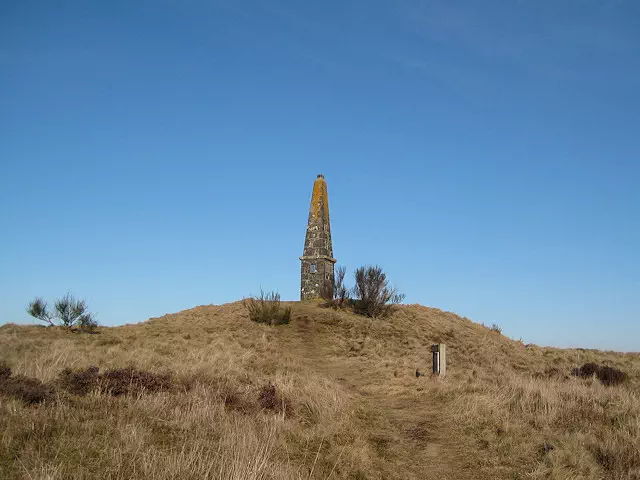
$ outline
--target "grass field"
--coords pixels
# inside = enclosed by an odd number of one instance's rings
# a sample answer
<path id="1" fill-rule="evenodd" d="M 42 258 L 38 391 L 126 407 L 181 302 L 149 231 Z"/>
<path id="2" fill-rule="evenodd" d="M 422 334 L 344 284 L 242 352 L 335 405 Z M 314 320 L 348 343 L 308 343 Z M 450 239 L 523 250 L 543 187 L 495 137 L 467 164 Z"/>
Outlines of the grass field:
<path id="1" fill-rule="evenodd" d="M 32 479 L 139 478 L 143 479 L 206 478 L 253 479 L 640 479 L 640 355 L 577 349 L 568 350 L 526 345 L 454 314 L 415 305 L 401 306 L 389 320 L 373 320 L 310 303 L 293 303 L 291 324 L 272 327 L 251 322 L 241 302 L 219 306 L 203 306 L 132 325 L 99 329 L 99 334 L 77 334 L 59 328 L 7 325 L 0 327 L 0 358 L 18 375 L 33 377 L 53 386 L 53 392 L 44 403 L 29 404 L 7 395 L 0 396 L 0 477 Z M 170 375 L 167 385 L 157 391 L 140 387 L 117 397 L 103 382 L 83 396 L 66 391 L 60 384 L 60 372 L 67 367 L 76 370 L 95 365 L 102 372 L 130 366 L 145 372 Z M 623 386 L 604 386 L 597 379 L 572 377 L 571 370 L 587 362 L 611 365 L 629 374 Z M 443 379 L 429 376 L 431 343 L 447 343 L 448 375 Z M 428 374 L 416 378 L 416 368 Z"/>

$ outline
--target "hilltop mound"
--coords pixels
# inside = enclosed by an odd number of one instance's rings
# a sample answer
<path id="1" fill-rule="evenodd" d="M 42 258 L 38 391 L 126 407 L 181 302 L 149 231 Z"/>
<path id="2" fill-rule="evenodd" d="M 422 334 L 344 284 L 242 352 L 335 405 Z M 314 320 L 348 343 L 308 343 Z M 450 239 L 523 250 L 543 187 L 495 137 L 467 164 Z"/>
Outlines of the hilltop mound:
<path id="1" fill-rule="evenodd" d="M 294 303 L 291 324 L 273 327 L 253 323 L 239 302 L 220 306 L 203 306 L 132 325 L 101 329 L 98 335 L 81 335 L 55 328 L 9 325 L 0 327 L 0 357 L 16 376 L 35 377 L 54 393 L 34 405 L 6 395 L 0 397 L 0 430 L 0 470 L 2 478 L 199 478 L 270 479 L 334 478 L 351 479 L 640 478 L 640 401 L 635 393 L 640 383 L 640 355 L 588 350 L 566 350 L 525 345 L 454 314 L 416 305 L 401 306 L 388 320 L 375 320 L 324 308 L 315 303 Z M 571 376 L 572 370 L 590 362 L 626 371 L 625 383 L 607 387 L 593 377 Z M 430 377 L 430 344 L 448 344 L 447 378 Z"/>

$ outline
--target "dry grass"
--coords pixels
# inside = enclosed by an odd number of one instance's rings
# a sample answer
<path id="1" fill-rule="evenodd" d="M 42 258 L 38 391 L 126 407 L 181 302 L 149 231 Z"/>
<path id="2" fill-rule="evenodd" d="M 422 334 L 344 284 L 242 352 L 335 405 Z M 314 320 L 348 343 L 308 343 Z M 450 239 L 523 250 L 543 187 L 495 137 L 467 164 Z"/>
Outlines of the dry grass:
<path id="1" fill-rule="evenodd" d="M 45 479 L 118 478 L 341 479 L 477 478 L 640 479 L 640 355 L 545 348 L 522 344 L 456 315 L 420 306 L 401 306 L 387 321 L 373 320 L 309 303 L 293 303 L 291 324 L 275 328 L 251 322 L 242 303 L 219 306 L 204 306 L 134 325 L 101 329 L 98 335 L 78 335 L 59 328 L 0 326 L 0 360 L 6 361 L 15 375 L 29 376 L 56 387 L 54 397 L 34 406 L 9 396 L 0 396 L 0 478 Z M 170 379 L 158 389 L 130 389 L 115 397 L 105 388 L 95 388 L 98 373 L 87 368 L 94 365 L 104 372 L 129 372 L 129 379 Z M 590 361 L 621 369 L 629 375 L 624 385 L 604 387 L 597 379 L 571 376 L 571 370 Z M 415 377 L 415 370 L 430 371 L 429 345 L 438 342 L 448 343 L 448 378 Z M 133 372 L 152 372 L 152 378 Z"/>

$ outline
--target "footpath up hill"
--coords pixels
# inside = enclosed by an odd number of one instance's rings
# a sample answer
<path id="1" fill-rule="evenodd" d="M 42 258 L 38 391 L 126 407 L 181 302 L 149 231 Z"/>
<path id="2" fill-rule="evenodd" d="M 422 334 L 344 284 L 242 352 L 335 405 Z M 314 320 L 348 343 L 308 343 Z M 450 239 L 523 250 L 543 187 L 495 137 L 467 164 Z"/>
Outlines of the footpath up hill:
<path id="1" fill-rule="evenodd" d="M 78 334 L 55 328 L 10 325 L 0 326 L 0 359 L 12 370 L 0 399 L 0 478 L 87 478 L 376 479 L 508 479 L 527 478 L 640 479 L 640 355 L 577 349 L 567 350 L 526 345 L 455 314 L 416 305 L 400 306 L 390 319 L 376 320 L 322 307 L 315 302 L 294 303 L 291 324 L 272 327 L 251 322 L 241 302 L 217 306 L 202 306 L 133 325 L 100 329 L 98 335 Z M 621 385 L 605 386 L 596 377 L 582 378 L 571 375 L 572 369 L 590 362 L 615 367 L 629 376 Z M 43 400 L 32 403 L 15 395 L 15 385 L 26 382 L 20 375 L 45 382 Z M 447 343 L 447 378 L 430 376 L 431 344 Z"/>

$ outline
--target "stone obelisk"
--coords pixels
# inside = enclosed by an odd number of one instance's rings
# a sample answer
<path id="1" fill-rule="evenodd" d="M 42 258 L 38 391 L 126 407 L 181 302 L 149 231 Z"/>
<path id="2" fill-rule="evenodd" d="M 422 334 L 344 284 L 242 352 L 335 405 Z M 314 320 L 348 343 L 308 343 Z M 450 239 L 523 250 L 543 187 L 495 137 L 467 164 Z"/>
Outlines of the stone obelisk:
<path id="1" fill-rule="evenodd" d="M 333 285 L 334 273 L 334 265 L 336 261 L 333 257 L 332 242 L 331 238 L 327 186 L 324 176 L 319 174 L 314 183 L 306 232 L 303 256 L 299 257 L 301 261 L 301 300 L 320 298 L 324 289 Z"/>

